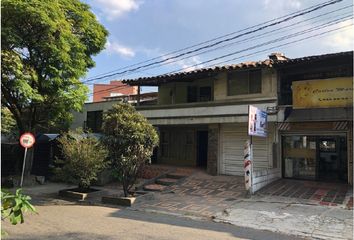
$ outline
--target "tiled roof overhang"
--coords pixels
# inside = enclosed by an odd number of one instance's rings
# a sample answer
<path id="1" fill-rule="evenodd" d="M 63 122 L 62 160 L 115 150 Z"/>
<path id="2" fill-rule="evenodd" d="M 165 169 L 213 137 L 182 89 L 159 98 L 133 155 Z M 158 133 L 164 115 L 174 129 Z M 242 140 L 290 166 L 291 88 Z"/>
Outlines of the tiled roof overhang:
<path id="1" fill-rule="evenodd" d="M 328 54 L 321 55 L 309 56 L 298 58 L 283 60 L 273 60 L 269 59 L 262 61 L 251 62 L 247 62 L 236 64 L 220 66 L 216 66 L 208 68 L 202 68 L 186 72 L 178 72 L 169 74 L 165 74 L 151 77 L 142 77 L 135 79 L 129 79 L 123 80 L 123 84 L 124 83 L 134 86 L 138 85 L 147 86 L 157 86 L 165 83 L 177 81 L 182 82 L 186 81 L 186 82 L 195 80 L 203 78 L 212 77 L 221 72 L 233 70 L 245 69 L 260 68 L 280 68 L 284 66 L 288 66 L 294 64 L 302 63 L 306 63 L 340 57 L 349 56 L 353 57 L 353 51 L 349 51 L 347 52 L 343 52 Z"/>
<path id="2" fill-rule="evenodd" d="M 275 68 L 279 68 L 283 66 L 287 66 L 292 65 L 299 63 L 310 63 L 318 61 L 323 61 L 341 58 L 350 58 L 352 62 L 353 58 L 353 51 L 346 51 L 348 52 L 343 52 L 327 54 L 319 55 L 309 56 L 298 58 L 290 59 L 283 61 L 276 61 L 273 63 L 273 67 Z"/>

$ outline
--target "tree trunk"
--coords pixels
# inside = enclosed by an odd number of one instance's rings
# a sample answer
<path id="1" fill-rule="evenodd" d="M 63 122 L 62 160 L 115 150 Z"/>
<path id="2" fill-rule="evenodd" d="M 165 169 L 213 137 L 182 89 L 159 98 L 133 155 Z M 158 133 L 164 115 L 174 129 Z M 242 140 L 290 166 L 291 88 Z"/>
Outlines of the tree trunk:
<path id="1" fill-rule="evenodd" d="M 128 181 L 124 176 L 123 178 L 123 182 L 122 180 L 123 186 L 124 196 L 127 197 L 128 197 Z"/>

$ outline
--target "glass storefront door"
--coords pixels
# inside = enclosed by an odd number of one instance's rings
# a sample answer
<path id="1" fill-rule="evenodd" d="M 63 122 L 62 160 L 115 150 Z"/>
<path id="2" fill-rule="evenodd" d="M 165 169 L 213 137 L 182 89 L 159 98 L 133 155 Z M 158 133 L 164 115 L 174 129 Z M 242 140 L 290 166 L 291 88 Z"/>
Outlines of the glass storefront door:
<path id="1" fill-rule="evenodd" d="M 290 135 L 288 136 L 282 136 L 283 177 L 289 178 L 313 180 L 334 181 L 347 181 L 347 155 L 346 136 L 324 136 L 302 135 Z"/>

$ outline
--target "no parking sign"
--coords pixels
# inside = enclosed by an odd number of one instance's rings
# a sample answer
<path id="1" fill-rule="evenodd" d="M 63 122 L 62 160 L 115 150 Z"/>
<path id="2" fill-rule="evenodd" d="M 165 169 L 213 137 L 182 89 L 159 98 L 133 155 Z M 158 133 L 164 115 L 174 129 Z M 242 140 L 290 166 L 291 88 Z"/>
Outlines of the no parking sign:
<path id="1" fill-rule="evenodd" d="M 26 159 L 27 149 L 32 147 L 33 146 L 35 142 L 35 138 L 33 134 L 28 132 L 23 134 L 22 134 L 20 138 L 20 142 L 21 146 L 25 148 L 25 150 L 23 162 L 23 166 L 21 178 L 20 186 L 21 188 L 23 184 L 23 180 L 25 165 Z"/>
<path id="2" fill-rule="evenodd" d="M 35 138 L 32 133 L 25 133 L 21 135 L 20 139 L 20 143 L 22 147 L 26 148 L 30 148 L 34 145 L 35 141 Z"/>

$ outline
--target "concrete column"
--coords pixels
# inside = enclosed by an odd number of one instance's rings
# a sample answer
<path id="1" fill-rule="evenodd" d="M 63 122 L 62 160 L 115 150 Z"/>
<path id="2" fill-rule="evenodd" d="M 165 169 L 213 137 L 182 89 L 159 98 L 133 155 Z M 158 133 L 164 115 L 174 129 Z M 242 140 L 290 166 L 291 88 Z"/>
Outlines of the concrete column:
<path id="1" fill-rule="evenodd" d="M 212 175 L 217 175 L 218 166 L 219 140 L 219 125 L 217 124 L 210 124 L 208 128 L 208 148 L 207 167 L 207 172 Z"/>
<path id="2" fill-rule="evenodd" d="M 353 185 L 353 122 L 351 121 L 348 122 L 349 126 L 348 143 L 347 149 L 348 153 L 348 183 L 351 185 Z"/>

